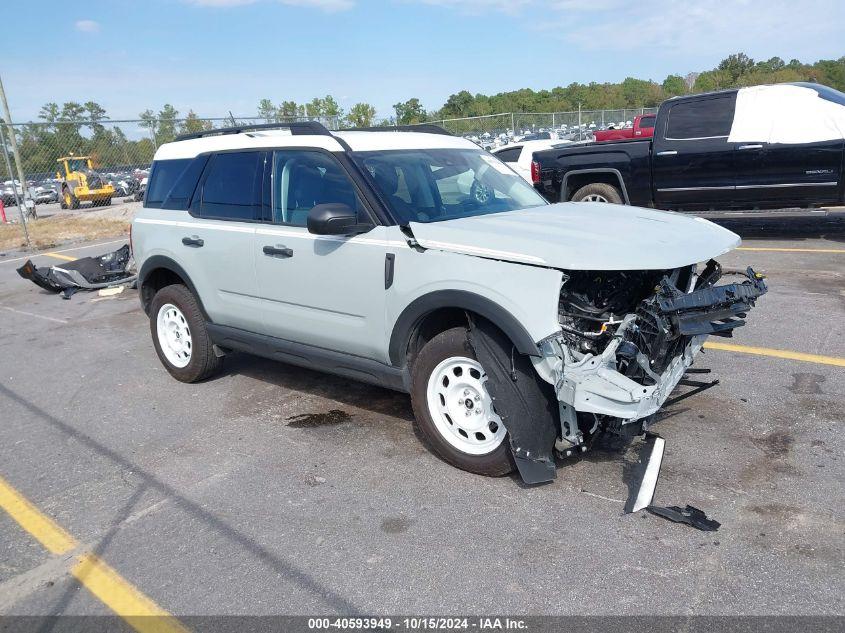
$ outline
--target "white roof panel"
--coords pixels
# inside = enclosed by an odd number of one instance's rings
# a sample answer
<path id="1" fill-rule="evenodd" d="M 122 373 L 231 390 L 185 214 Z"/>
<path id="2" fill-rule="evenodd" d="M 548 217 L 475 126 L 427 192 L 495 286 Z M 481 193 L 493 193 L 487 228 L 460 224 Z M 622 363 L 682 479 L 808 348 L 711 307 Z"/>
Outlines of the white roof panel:
<path id="1" fill-rule="evenodd" d="M 165 160 L 191 158 L 203 153 L 214 151 L 271 147 L 313 147 L 325 149 L 331 151 L 342 151 L 343 147 L 335 138 L 325 135 L 292 135 L 286 130 L 273 130 L 269 131 L 244 132 L 236 134 L 222 134 L 168 143 L 159 147 L 153 160 Z"/>
<path id="2" fill-rule="evenodd" d="M 361 131 L 333 132 L 334 136 L 320 135 L 291 135 L 287 129 L 271 130 L 247 131 L 235 134 L 221 134 L 163 144 L 158 149 L 155 155 L 155 160 L 166 160 L 192 158 L 200 154 L 213 151 L 273 147 L 313 147 L 333 151 L 344 151 L 343 147 L 335 136 L 346 142 L 355 151 L 370 151 L 400 149 L 436 149 L 440 148 L 475 149 L 480 151 L 477 145 L 463 138 L 446 135 L 414 132 L 369 132 Z"/>
<path id="3" fill-rule="evenodd" d="M 415 132 L 388 132 L 347 131 L 333 133 L 348 143 L 353 151 L 370 151 L 400 149 L 474 149 L 479 150 L 478 146 L 468 140 L 459 137 L 447 135 Z"/>

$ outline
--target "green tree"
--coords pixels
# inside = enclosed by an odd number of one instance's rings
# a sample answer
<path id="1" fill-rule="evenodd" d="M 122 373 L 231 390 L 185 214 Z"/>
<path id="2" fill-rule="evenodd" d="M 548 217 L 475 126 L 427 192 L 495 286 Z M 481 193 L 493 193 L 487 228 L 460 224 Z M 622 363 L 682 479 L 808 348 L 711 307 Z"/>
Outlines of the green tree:
<path id="1" fill-rule="evenodd" d="M 58 105 L 54 102 L 50 102 L 41 107 L 38 117 L 44 120 L 48 123 L 53 123 L 60 117 L 60 110 Z"/>
<path id="2" fill-rule="evenodd" d="M 418 98 L 412 98 L 407 101 L 398 103 L 393 105 L 396 115 L 396 124 L 403 125 L 419 123 L 426 121 L 426 111 L 422 106 Z"/>
<path id="3" fill-rule="evenodd" d="M 454 117 L 461 117 L 470 116 L 476 114 L 474 106 L 482 95 L 474 96 L 465 90 L 455 94 L 450 95 L 445 104 L 441 110 L 441 115 L 443 118 Z"/>
<path id="4" fill-rule="evenodd" d="M 271 123 L 276 122 L 278 115 L 278 111 L 270 99 L 261 99 L 258 105 L 258 116 L 264 119 L 266 123 Z"/>
<path id="5" fill-rule="evenodd" d="M 283 101 L 278 110 L 278 114 L 282 121 L 289 122 L 300 115 L 301 107 L 294 101 Z"/>
<path id="6" fill-rule="evenodd" d="M 352 106 L 347 116 L 347 123 L 353 127 L 367 127 L 371 126 L 376 114 L 375 108 L 371 105 L 367 103 L 357 103 Z"/>
<path id="7" fill-rule="evenodd" d="M 181 133 L 196 133 L 212 129 L 212 123 L 208 121 L 199 118 L 197 114 L 193 110 L 189 110 L 181 125 Z"/>
<path id="8" fill-rule="evenodd" d="M 662 90 L 665 97 L 684 95 L 687 91 L 687 85 L 683 77 L 676 75 L 668 75 L 662 84 Z"/>
<path id="9" fill-rule="evenodd" d="M 716 69 L 726 74 L 730 82 L 735 82 L 743 75 L 749 72 L 755 67 L 755 61 L 744 53 L 737 53 L 730 55 L 719 63 Z"/>
<path id="10" fill-rule="evenodd" d="M 179 112 L 170 104 L 165 104 L 159 112 L 157 118 L 158 118 L 157 127 L 157 143 L 164 143 L 172 141 L 175 138 L 177 129 L 177 119 Z"/>

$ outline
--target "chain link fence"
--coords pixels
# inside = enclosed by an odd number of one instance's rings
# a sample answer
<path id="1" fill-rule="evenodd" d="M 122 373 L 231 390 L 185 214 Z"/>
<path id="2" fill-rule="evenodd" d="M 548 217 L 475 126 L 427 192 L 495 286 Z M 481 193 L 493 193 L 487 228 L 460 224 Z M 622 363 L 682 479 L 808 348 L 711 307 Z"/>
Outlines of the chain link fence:
<path id="1" fill-rule="evenodd" d="M 63 120 L 0 125 L 0 198 L 6 208 L 22 206 L 25 213 L 6 213 L 7 221 L 20 222 L 22 218 L 37 219 L 39 209 L 52 212 L 67 206 L 63 200 L 63 184 L 71 167 L 95 171 L 101 182 L 112 186 L 115 200 L 137 198 L 157 148 L 183 134 L 232 126 L 317 120 L 331 130 L 343 129 L 346 120 L 339 117 L 276 116 L 272 118 L 254 117 L 236 117 L 231 115 L 223 117 L 150 118 L 140 119 Z M 635 109 L 545 113 L 505 113 L 431 121 L 455 135 L 469 138 L 488 150 L 528 134 L 548 131 L 560 139 L 587 140 L 594 130 L 629 125 L 635 116 L 656 110 L 639 108 Z M 392 120 L 380 122 L 386 126 L 392 125 Z"/>
<path id="2" fill-rule="evenodd" d="M 25 218 L 36 219 L 39 208 L 49 204 L 62 204 L 62 185 L 72 167 L 96 172 L 102 182 L 113 186 L 115 200 L 136 195 L 148 173 L 155 152 L 160 145 L 174 140 L 178 135 L 231 126 L 317 120 L 330 129 L 337 129 L 342 125 L 339 117 L 230 117 L 202 118 L 159 118 L 112 120 L 63 120 L 3 125 L 0 140 L 0 199 L 6 208 L 22 205 L 26 211 Z M 10 213 L 6 215 L 8 221 L 20 221 L 20 213 Z M 72 159 L 66 167 L 63 157 Z"/>
<path id="3" fill-rule="evenodd" d="M 481 116 L 438 120 L 430 122 L 441 126 L 453 134 L 470 138 L 485 146 L 497 139 L 501 142 L 518 137 L 541 132 L 553 132 L 558 138 L 568 140 L 588 140 L 594 131 L 609 128 L 631 127 L 635 116 L 657 112 L 655 107 L 627 109 L 543 113 L 504 113 Z"/>

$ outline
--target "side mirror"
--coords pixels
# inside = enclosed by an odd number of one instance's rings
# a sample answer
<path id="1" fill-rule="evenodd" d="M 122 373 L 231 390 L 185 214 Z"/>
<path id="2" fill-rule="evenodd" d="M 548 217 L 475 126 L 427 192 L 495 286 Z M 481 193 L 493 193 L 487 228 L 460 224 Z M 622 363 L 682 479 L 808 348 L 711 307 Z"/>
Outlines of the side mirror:
<path id="1" fill-rule="evenodd" d="M 307 218 L 307 228 L 310 233 L 321 235 L 347 235 L 361 232 L 363 226 L 358 223 L 357 212 L 346 204 L 340 203 L 327 203 L 314 206 L 309 212 Z"/>

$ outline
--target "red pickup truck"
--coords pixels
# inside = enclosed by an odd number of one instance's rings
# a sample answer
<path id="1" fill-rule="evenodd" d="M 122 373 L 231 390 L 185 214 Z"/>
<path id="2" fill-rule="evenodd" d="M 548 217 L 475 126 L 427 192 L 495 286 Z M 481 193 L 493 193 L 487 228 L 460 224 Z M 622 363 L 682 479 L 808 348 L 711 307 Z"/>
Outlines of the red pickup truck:
<path id="1" fill-rule="evenodd" d="M 636 116 L 633 123 L 633 127 L 627 128 L 602 130 L 594 132 L 595 142 L 614 140 L 621 140 L 631 138 L 646 138 L 653 137 L 656 114 L 646 114 Z"/>

